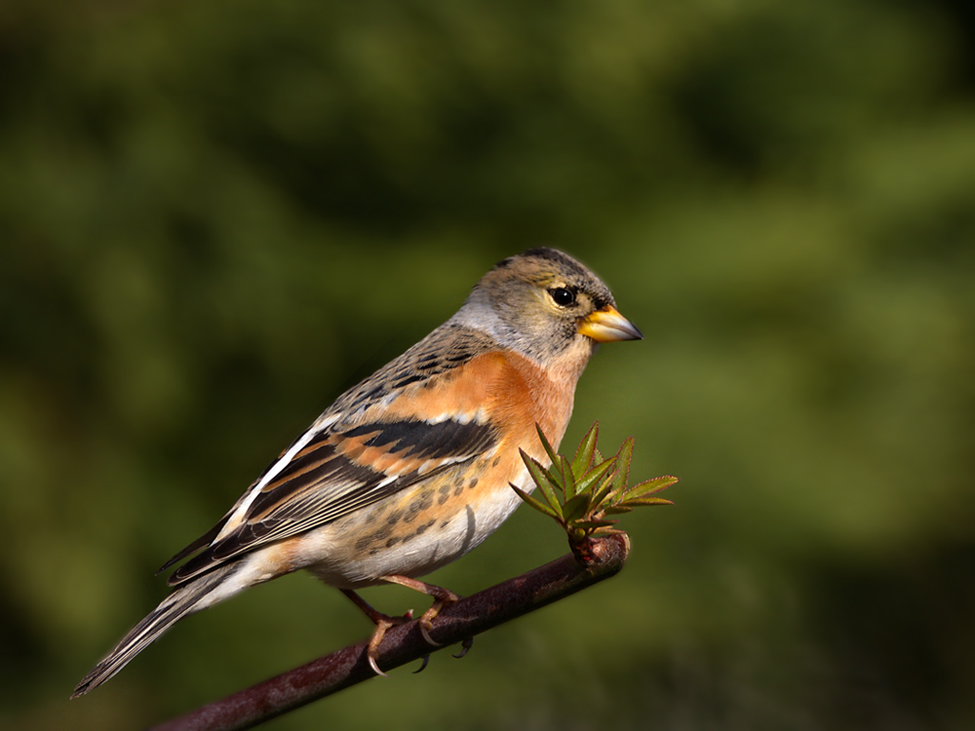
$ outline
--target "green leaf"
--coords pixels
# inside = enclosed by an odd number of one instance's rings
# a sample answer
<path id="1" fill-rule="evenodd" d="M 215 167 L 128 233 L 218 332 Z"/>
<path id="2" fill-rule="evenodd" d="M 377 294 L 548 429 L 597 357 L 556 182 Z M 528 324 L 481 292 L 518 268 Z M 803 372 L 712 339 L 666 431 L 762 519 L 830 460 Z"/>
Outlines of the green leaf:
<path id="1" fill-rule="evenodd" d="M 548 506 L 542 503 L 531 495 L 517 487 L 513 483 L 509 483 L 510 487 L 517 493 L 522 500 L 535 509 L 559 521 L 559 516 Z"/>
<path id="2" fill-rule="evenodd" d="M 604 481 L 597 490 L 594 491 L 593 502 L 596 505 L 601 505 L 611 498 L 616 496 L 612 495 L 613 487 L 615 483 L 617 472 L 614 471 L 605 477 Z M 615 458 L 609 461 L 615 465 Z"/>
<path id="3" fill-rule="evenodd" d="M 673 501 L 664 498 L 654 497 L 643 497 L 630 500 L 627 500 L 617 505 L 621 507 L 633 507 L 659 505 L 672 505 Z"/>
<path id="4" fill-rule="evenodd" d="M 658 492 L 676 483 L 678 478 L 669 475 L 653 478 L 628 488 L 634 445 L 633 437 L 627 438 L 613 457 L 605 460 L 597 446 L 598 426 L 596 421 L 582 439 L 572 459 L 556 453 L 538 425 L 536 429 L 546 454 L 551 461 L 548 467 L 522 450 L 521 455 L 531 478 L 537 485 L 540 495 L 536 498 L 512 485 L 523 501 L 556 520 L 570 536 L 570 543 L 582 541 L 595 532 L 620 532 L 612 527 L 617 521 L 607 516 L 626 514 L 637 507 L 672 504 L 670 500 L 653 496 Z"/>
<path id="5" fill-rule="evenodd" d="M 663 490 L 677 482 L 678 478 L 668 475 L 653 478 L 640 483 L 627 489 L 624 495 L 624 500 L 629 500 L 658 492 Z"/>
<path id="6" fill-rule="evenodd" d="M 561 518 L 562 514 L 561 505 L 553 486 L 553 481 L 557 478 L 551 471 L 545 468 L 536 460 L 529 455 L 524 450 L 520 450 L 521 456 L 530 474 L 531 478 L 557 515 Z"/>
<path id="7" fill-rule="evenodd" d="M 524 449 L 519 450 L 522 460 L 526 466 L 533 481 L 538 485 L 543 482 L 551 484 L 558 482 L 559 476 L 553 468 L 546 468 L 541 463 L 526 452 Z"/>
<path id="8" fill-rule="evenodd" d="M 577 495 L 577 487 L 575 478 L 571 465 L 565 457 L 559 455 L 558 459 L 559 469 L 563 479 L 563 491 L 567 501 Z"/>
<path id="9" fill-rule="evenodd" d="M 597 420 L 583 438 L 577 450 L 571 465 L 572 474 L 578 481 L 586 472 L 592 463 L 593 458 L 598 435 L 598 422 Z"/>
<path id="10" fill-rule="evenodd" d="M 615 457 L 598 464 L 591 469 L 581 478 L 576 481 L 576 492 L 590 492 L 593 485 L 605 475 L 607 471 L 611 469 L 615 463 Z"/>
<path id="11" fill-rule="evenodd" d="M 617 471 L 614 477 L 611 490 L 614 497 L 622 495 L 626 489 L 632 457 L 634 441 L 634 437 L 629 437 L 624 441 L 616 455 L 617 463 Z"/>
<path id="12" fill-rule="evenodd" d="M 557 456 L 554 450 L 541 429 L 540 425 L 536 424 L 536 430 L 544 449 L 553 465 L 556 462 Z"/>
<path id="13" fill-rule="evenodd" d="M 586 515 L 590 504 L 590 496 L 584 493 L 567 500 L 562 508 L 564 517 L 567 523 L 571 523 L 578 520 Z"/>

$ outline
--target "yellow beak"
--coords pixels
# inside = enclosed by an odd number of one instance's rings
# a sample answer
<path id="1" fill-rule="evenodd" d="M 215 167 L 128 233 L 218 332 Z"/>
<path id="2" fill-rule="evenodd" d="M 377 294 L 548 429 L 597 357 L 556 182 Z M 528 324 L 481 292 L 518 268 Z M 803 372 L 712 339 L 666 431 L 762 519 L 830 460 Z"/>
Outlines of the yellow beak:
<path id="1" fill-rule="evenodd" d="M 624 317 L 610 304 L 603 308 L 594 312 L 580 322 L 578 332 L 600 343 L 606 342 L 643 339 L 642 334 L 631 322 Z"/>

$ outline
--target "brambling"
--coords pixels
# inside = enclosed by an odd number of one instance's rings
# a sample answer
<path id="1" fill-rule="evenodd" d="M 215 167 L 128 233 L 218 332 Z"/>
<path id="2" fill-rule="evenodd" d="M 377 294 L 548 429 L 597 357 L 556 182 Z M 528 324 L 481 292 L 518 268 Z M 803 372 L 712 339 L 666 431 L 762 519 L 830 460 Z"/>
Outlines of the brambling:
<path id="1" fill-rule="evenodd" d="M 539 247 L 501 261 L 478 282 L 456 314 L 413 347 L 343 395 L 273 462 L 211 530 L 185 548 L 164 565 L 160 572 L 186 559 L 168 580 L 175 589 L 78 684 L 72 697 L 83 695 L 108 680 L 178 620 L 256 585 L 303 568 L 348 596 L 377 624 L 366 654 L 376 673 L 379 644 L 387 628 L 410 617 L 391 618 L 374 610 L 354 592 L 359 588 L 386 583 L 402 584 L 435 598 L 418 623 L 429 643 L 431 623 L 441 609 L 459 598 L 451 592 L 416 579 L 466 554 L 497 529 L 522 501 L 509 484 L 534 489 L 518 450 L 550 464 L 536 432 L 536 423 L 556 449 L 570 419 L 576 383 L 599 342 L 642 339 L 640 332 L 616 310 L 612 292 L 581 263 L 556 250 Z"/>

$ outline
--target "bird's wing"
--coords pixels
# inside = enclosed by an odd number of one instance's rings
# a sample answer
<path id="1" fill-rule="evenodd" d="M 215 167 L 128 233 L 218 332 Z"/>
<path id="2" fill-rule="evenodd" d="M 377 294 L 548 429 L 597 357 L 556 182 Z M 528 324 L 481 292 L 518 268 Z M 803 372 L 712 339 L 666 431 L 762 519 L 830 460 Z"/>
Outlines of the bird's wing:
<path id="1" fill-rule="evenodd" d="M 490 357 L 491 341 L 473 331 L 456 327 L 435 340 L 432 335 L 342 397 L 272 464 L 213 529 L 172 558 L 164 569 L 197 551 L 201 551 L 175 571 L 168 583 L 181 584 L 235 558 L 276 541 L 298 535 L 335 520 L 436 475 L 449 467 L 488 454 L 500 442 L 497 427 L 484 407 L 496 358 Z M 476 388 L 459 375 L 468 367 L 477 368 Z"/>

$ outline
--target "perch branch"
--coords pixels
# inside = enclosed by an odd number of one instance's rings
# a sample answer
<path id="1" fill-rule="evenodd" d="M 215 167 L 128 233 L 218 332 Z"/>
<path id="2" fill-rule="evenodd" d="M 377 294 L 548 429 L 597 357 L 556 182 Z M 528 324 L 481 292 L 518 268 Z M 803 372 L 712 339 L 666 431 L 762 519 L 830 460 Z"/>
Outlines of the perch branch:
<path id="1" fill-rule="evenodd" d="M 435 651 L 457 643 L 556 601 L 618 573 L 625 561 L 629 550 L 629 540 L 624 532 L 590 538 L 584 560 L 571 553 L 548 564 L 463 599 L 440 612 L 430 634 L 442 646 L 433 648 L 423 639 L 416 621 L 396 626 L 388 631 L 380 647 L 379 664 L 385 671 L 419 660 Z M 157 726 L 153 731 L 226 731 L 249 728 L 355 684 L 376 677 L 367 662 L 365 642 L 343 649 Z"/>

